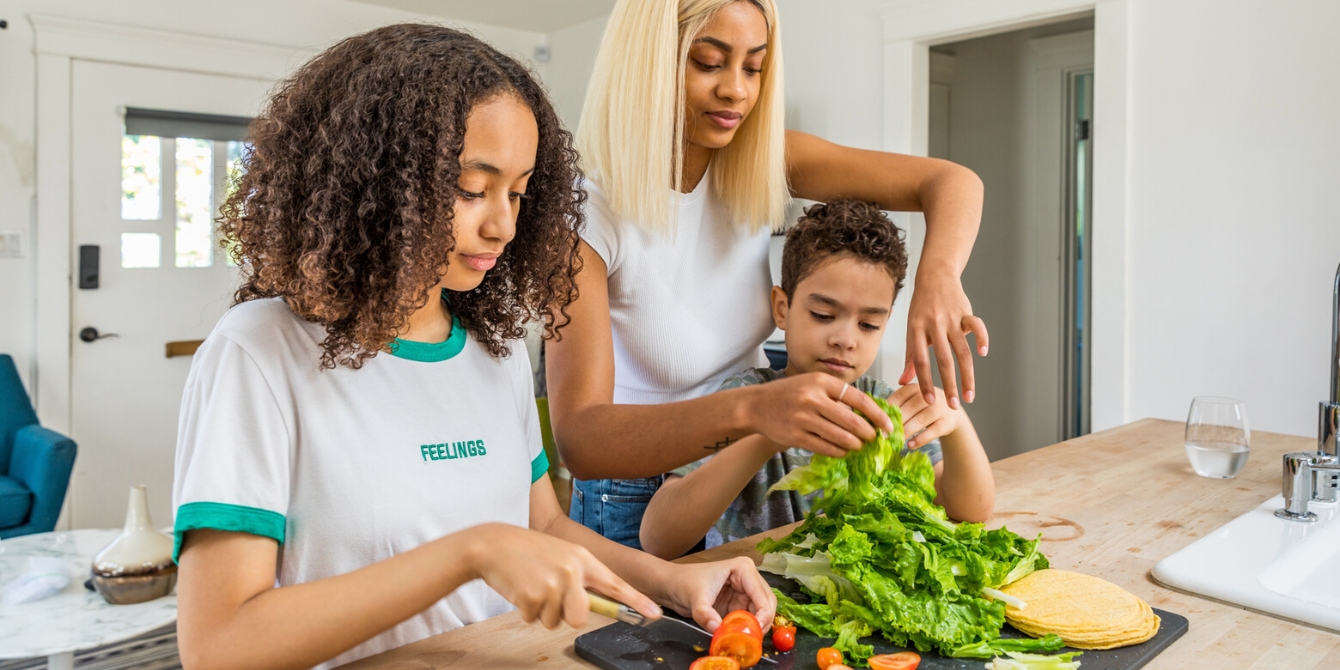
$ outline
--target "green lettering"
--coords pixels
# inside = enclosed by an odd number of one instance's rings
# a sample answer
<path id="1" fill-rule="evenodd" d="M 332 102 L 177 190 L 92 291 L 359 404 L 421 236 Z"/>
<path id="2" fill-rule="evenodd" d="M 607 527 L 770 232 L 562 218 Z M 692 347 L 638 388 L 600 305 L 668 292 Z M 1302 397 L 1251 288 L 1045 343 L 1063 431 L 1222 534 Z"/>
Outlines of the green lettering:
<path id="1" fill-rule="evenodd" d="M 467 442 L 467 451 L 469 456 L 472 457 L 477 456 L 477 450 L 476 441 L 471 441 Z"/>
<path id="2" fill-rule="evenodd" d="M 434 450 L 434 460 L 443 460 L 443 451 L 444 444 L 439 443 L 439 444 L 434 445 L 435 449 Z"/>
<path id="3" fill-rule="evenodd" d="M 482 439 L 477 442 L 477 453 L 481 456 L 486 455 L 485 445 Z"/>
<path id="4" fill-rule="evenodd" d="M 428 461 L 428 453 L 430 449 L 430 445 L 421 445 L 421 452 L 424 462 Z"/>

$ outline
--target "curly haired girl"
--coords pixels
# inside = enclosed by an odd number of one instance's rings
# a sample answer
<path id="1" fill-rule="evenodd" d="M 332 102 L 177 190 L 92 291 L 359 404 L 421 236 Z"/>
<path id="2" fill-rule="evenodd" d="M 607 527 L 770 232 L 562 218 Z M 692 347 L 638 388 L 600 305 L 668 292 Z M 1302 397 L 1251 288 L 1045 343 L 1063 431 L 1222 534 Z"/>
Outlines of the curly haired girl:
<path id="1" fill-rule="evenodd" d="M 525 320 L 544 319 L 547 336 L 556 337 L 575 289 L 581 197 L 572 140 L 527 69 L 473 37 L 438 25 L 395 25 L 342 41 L 304 66 L 278 89 L 254 127 L 243 178 L 223 208 L 222 229 L 244 276 L 235 304 L 195 355 L 183 400 L 174 485 L 181 652 L 188 668 L 282 668 L 338 665 L 518 608 L 527 621 L 585 623 L 588 587 L 653 615 L 661 602 L 715 629 L 719 608 L 751 607 L 764 623 L 772 621 L 773 597 L 749 560 L 692 566 L 672 565 L 605 540 L 564 516 L 548 481 L 526 355 L 515 355 Z"/>

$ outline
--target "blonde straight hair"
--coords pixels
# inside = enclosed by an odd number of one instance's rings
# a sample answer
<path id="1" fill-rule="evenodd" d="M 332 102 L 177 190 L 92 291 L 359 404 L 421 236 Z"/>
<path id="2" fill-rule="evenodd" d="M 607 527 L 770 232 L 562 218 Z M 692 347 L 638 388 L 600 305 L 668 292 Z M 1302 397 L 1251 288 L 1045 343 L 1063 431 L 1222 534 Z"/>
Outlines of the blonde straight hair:
<path id="1" fill-rule="evenodd" d="M 768 48 L 764 57 L 758 99 L 728 146 L 714 152 L 710 173 L 712 185 L 733 221 L 753 232 L 782 224 L 789 198 L 784 162 L 785 142 L 782 56 L 775 0 L 619 0 L 607 25 L 591 77 L 576 138 L 584 170 L 596 180 L 616 213 L 649 231 L 674 232 L 676 221 L 668 193 L 681 191 L 685 136 L 685 103 L 684 70 L 693 38 L 717 10 L 735 1 L 748 2 L 762 10 L 768 26 Z"/>

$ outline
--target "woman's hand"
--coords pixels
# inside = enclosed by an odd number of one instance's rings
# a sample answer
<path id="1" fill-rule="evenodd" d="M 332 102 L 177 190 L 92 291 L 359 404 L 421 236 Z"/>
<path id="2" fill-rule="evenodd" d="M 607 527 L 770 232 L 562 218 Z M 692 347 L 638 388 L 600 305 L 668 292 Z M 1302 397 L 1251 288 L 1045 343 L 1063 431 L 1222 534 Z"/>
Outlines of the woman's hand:
<path id="1" fill-rule="evenodd" d="M 943 392 L 932 385 L 932 389 L 937 392 L 935 402 L 927 403 L 918 386 L 909 384 L 899 388 L 890 396 L 889 401 L 900 408 L 903 414 L 904 431 L 907 438 L 907 448 L 912 449 L 924 446 L 934 440 L 946 435 L 952 434 L 962 426 L 966 418 L 963 408 L 951 409 L 945 401 Z"/>
<path id="2" fill-rule="evenodd" d="M 716 630 L 725 614 L 742 609 L 753 612 L 765 632 L 770 627 L 776 610 L 776 599 L 771 589 L 749 558 L 739 557 L 723 561 L 695 564 L 670 564 L 673 571 L 668 577 L 666 592 L 669 599 L 667 605 L 683 616 L 692 616 L 708 633 Z"/>
<path id="3" fill-rule="evenodd" d="M 487 524 L 474 528 L 470 561 L 476 575 L 518 609 L 526 622 L 539 620 L 550 630 L 564 621 L 575 628 L 585 625 L 589 611 L 587 588 L 628 606 L 647 616 L 661 616 L 661 610 L 653 601 L 633 588 L 599 561 L 584 547 L 543 533 L 504 524 Z"/>
<path id="4" fill-rule="evenodd" d="M 928 348 L 933 346 L 949 407 L 956 410 L 960 407 L 954 362 L 955 357 L 962 375 L 963 400 L 970 403 L 976 394 L 972 352 L 967 340 L 967 333 L 976 333 L 977 355 L 986 356 L 988 351 L 988 334 L 983 320 L 972 315 L 972 308 L 958 276 L 952 273 L 919 272 L 909 307 L 905 370 L 899 380 L 899 384 L 908 384 L 915 375 L 927 404 L 934 404 L 936 396 L 933 382 Z"/>
<path id="5" fill-rule="evenodd" d="M 747 406 L 752 430 L 785 447 L 796 447 L 833 457 L 842 457 L 876 437 L 876 429 L 891 432 L 893 428 L 891 420 L 866 394 L 825 373 L 808 373 L 750 387 L 742 390 L 754 394 Z"/>

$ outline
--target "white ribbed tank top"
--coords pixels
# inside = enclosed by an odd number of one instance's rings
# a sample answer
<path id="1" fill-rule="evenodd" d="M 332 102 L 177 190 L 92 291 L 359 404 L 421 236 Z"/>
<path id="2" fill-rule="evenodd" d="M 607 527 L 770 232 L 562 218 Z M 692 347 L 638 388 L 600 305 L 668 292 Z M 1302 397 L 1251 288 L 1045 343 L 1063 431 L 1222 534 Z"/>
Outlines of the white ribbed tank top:
<path id="1" fill-rule="evenodd" d="M 595 180 L 582 182 L 588 193 L 582 237 L 606 263 L 615 360 L 614 402 L 624 404 L 657 404 L 694 398 L 714 392 L 725 379 L 749 368 L 768 366 L 760 345 L 774 332 L 769 303 L 771 280 L 768 260 L 770 230 L 753 233 L 729 220 L 725 205 L 716 198 L 708 172 L 691 194 L 666 194 L 677 201 L 678 221 L 674 234 L 652 233 L 616 215 Z"/>

